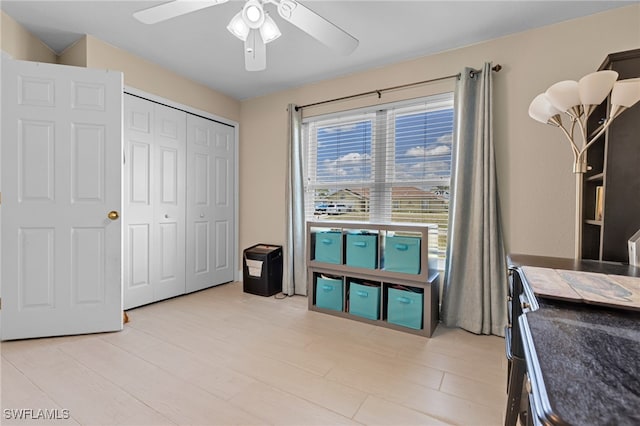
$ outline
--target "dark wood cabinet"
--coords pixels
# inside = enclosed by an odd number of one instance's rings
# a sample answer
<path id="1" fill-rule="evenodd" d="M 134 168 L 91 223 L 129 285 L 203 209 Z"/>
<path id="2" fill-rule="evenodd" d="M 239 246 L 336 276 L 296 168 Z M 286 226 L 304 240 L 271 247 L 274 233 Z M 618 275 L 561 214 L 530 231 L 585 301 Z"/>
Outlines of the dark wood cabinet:
<path id="1" fill-rule="evenodd" d="M 583 196 L 583 231 L 582 258 L 606 261 L 628 262 L 627 240 L 640 229 L 640 104 L 636 104 L 616 118 L 605 133 L 587 151 L 587 161 L 591 169 L 584 175 Z M 619 72 L 618 80 L 640 77 L 640 49 L 609 54 L 598 70 L 610 69 Z M 609 98 L 592 113 L 587 124 L 588 134 L 592 134 L 600 125 L 608 114 Z"/>

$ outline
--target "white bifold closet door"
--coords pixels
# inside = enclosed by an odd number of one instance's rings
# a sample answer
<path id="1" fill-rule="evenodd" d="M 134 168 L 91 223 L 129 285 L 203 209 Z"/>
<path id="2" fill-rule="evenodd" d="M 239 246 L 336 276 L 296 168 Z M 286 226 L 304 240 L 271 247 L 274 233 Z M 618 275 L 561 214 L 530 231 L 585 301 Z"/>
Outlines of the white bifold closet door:
<path id="1" fill-rule="evenodd" d="M 185 257 L 186 171 L 186 113 L 182 111 L 130 95 L 125 93 L 124 132 L 125 136 L 124 173 L 124 270 L 124 308 L 127 309 L 185 293 Z"/>
<path id="2" fill-rule="evenodd" d="M 187 242 L 186 262 L 187 292 L 196 291 L 210 286 L 232 281 L 234 277 L 233 262 L 235 248 L 234 241 L 234 221 L 235 129 L 230 126 L 189 114 L 187 120 Z"/>

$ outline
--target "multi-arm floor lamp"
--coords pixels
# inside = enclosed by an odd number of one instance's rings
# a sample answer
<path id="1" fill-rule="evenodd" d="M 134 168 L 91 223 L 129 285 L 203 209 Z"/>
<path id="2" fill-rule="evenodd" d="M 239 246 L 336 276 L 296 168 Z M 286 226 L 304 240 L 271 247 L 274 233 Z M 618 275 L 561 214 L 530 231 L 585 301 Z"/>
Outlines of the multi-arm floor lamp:
<path id="1" fill-rule="evenodd" d="M 585 76 L 578 81 L 561 81 L 548 88 L 546 92 L 535 97 L 529 107 L 529 116 L 539 122 L 556 126 L 564 133 L 570 143 L 574 159 L 573 171 L 576 177 L 575 234 L 575 259 L 581 259 L 582 235 L 582 196 L 583 175 L 588 169 L 586 161 L 586 151 L 605 131 L 620 114 L 640 100 L 640 78 L 616 81 L 619 73 L 609 70 L 605 70 L 592 73 Z M 587 121 L 589 116 L 607 97 L 611 93 L 608 116 L 596 130 L 591 135 L 587 135 Z M 569 121 L 566 127 L 562 124 L 561 113 L 567 114 Z M 573 135 L 577 124 L 579 131 L 579 135 Z"/>

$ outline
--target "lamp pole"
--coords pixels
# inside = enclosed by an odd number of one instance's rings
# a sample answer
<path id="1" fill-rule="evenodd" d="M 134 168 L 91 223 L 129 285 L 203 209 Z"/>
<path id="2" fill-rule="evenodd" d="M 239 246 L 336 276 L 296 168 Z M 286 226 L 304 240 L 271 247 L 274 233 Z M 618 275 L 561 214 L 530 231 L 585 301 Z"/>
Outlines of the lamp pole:
<path id="1" fill-rule="evenodd" d="M 577 171 L 575 174 L 576 187 L 575 202 L 575 237 L 574 258 L 579 261 L 582 257 L 582 220 L 583 198 L 583 173 Z"/>

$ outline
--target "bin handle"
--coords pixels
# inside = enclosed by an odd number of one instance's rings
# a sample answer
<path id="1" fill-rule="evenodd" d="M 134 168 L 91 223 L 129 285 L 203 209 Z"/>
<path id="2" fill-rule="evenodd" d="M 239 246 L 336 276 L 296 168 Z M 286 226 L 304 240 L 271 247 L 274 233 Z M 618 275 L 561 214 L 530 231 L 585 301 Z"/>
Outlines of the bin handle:
<path id="1" fill-rule="evenodd" d="M 400 251 L 404 251 L 408 250 L 408 245 L 406 244 L 395 244 L 395 248 Z"/>
<path id="2" fill-rule="evenodd" d="M 354 242 L 354 245 L 358 247 L 366 247 L 367 245 L 368 244 L 364 241 L 356 241 L 358 242 Z"/>
<path id="3" fill-rule="evenodd" d="M 326 245 L 330 245 L 332 242 L 332 240 L 330 239 L 325 239 L 327 238 L 323 239 L 322 238 L 322 243 Z"/>
<path id="4" fill-rule="evenodd" d="M 356 292 L 357 295 L 363 297 L 368 297 L 368 292 L 360 290 Z"/>
<path id="5" fill-rule="evenodd" d="M 398 297 L 396 300 L 401 303 L 406 304 L 408 304 L 412 303 L 412 299 L 405 297 Z"/>
<path id="6" fill-rule="evenodd" d="M 333 291 L 334 287 L 329 285 L 323 285 L 322 288 L 322 290 L 326 292 Z"/>

